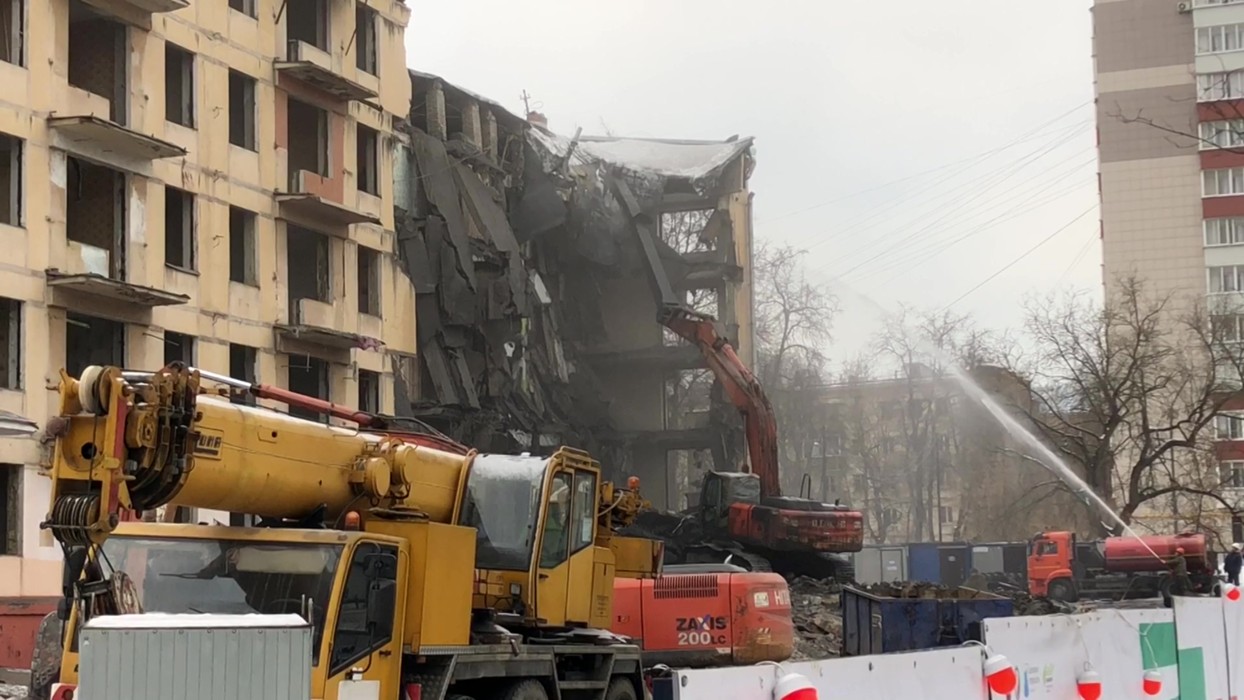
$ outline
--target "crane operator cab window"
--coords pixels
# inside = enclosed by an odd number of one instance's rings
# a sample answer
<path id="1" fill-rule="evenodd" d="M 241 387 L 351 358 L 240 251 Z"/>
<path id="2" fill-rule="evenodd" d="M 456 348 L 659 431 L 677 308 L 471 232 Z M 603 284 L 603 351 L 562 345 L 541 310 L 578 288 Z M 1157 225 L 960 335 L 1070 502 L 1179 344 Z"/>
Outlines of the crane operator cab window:
<path id="1" fill-rule="evenodd" d="M 568 560 L 571 555 L 594 543 L 595 512 L 597 499 L 596 488 L 596 476 L 590 472 L 579 471 L 574 473 L 562 472 L 554 476 L 548 515 L 546 519 L 540 562 L 540 568 L 553 568 Z"/>
<path id="2" fill-rule="evenodd" d="M 462 509 L 461 524 L 475 528 L 477 533 L 476 566 L 481 569 L 527 571 L 531 565 L 546 474 L 548 470 L 548 458 L 489 454 L 478 455 L 472 463 Z"/>
<path id="3" fill-rule="evenodd" d="M 328 675 L 334 675 L 348 668 L 391 641 L 395 614 L 397 582 L 398 551 L 395 546 L 363 541 L 356 548 L 351 561 L 341 599 L 334 631 L 331 662 Z"/>
<path id="4" fill-rule="evenodd" d="M 312 651 L 314 664 L 318 665 L 327 609 L 342 552 L 342 545 L 298 542 L 271 542 L 179 537 L 140 537 L 115 535 L 103 543 L 100 565 L 107 575 L 123 574 L 123 584 L 132 590 L 136 612 L 240 614 L 300 614 L 313 625 Z M 77 634 L 71 647 L 76 650 Z"/>

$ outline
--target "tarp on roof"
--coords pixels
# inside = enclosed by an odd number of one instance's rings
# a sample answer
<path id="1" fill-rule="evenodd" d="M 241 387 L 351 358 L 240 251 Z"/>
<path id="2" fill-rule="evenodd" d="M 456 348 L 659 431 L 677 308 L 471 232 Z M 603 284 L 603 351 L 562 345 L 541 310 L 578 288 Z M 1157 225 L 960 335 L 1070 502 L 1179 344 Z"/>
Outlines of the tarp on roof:
<path id="1" fill-rule="evenodd" d="M 646 173 L 665 178 L 679 178 L 696 182 L 715 176 L 725 166 L 750 149 L 754 140 L 750 137 L 716 141 L 671 140 L 590 136 L 580 136 L 575 144 L 571 163 L 583 164 L 598 161 L 639 173 Z M 529 130 L 532 141 L 558 159 L 564 159 L 573 140 L 537 127 Z"/>

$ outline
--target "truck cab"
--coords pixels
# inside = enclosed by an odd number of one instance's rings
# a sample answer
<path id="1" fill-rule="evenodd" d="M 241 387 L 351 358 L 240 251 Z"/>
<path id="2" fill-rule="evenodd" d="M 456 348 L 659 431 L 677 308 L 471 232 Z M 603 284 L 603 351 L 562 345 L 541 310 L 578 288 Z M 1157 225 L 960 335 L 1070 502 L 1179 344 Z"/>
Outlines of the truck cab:
<path id="1" fill-rule="evenodd" d="M 1030 540 L 1028 554 L 1028 583 L 1029 593 L 1035 596 L 1048 597 L 1060 600 L 1074 600 L 1076 593 L 1074 568 L 1076 561 L 1075 554 L 1076 544 L 1074 532 L 1046 532 L 1037 534 Z"/>

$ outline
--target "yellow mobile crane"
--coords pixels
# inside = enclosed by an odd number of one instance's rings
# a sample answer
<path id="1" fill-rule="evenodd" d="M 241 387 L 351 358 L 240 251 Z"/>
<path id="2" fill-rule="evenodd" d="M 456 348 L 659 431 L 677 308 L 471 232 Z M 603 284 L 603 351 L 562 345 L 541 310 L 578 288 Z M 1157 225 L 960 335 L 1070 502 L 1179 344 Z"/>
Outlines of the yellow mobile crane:
<path id="1" fill-rule="evenodd" d="M 458 453 L 390 433 L 339 428 L 233 402 L 200 387 L 203 376 L 228 384 L 227 379 L 175 364 L 152 373 L 91 366 L 77 380 L 61 372 L 59 417 L 48 422 L 55 439 L 50 513 L 45 524 L 65 551 L 63 622 L 58 695 L 76 684 L 79 630 L 92 615 L 126 613 L 300 613 L 313 627 L 313 698 L 336 700 L 351 683 L 349 698 L 452 700 L 634 700 L 643 695 L 639 650 L 609 633 L 614 576 L 651 577 L 659 573 L 662 549 L 656 541 L 614 535 L 645 505 L 636 492 L 601 481 L 600 466 L 582 451 L 562 447 L 551 457 Z M 149 511 L 170 504 L 262 516 L 259 528 L 118 521 L 126 511 Z"/>

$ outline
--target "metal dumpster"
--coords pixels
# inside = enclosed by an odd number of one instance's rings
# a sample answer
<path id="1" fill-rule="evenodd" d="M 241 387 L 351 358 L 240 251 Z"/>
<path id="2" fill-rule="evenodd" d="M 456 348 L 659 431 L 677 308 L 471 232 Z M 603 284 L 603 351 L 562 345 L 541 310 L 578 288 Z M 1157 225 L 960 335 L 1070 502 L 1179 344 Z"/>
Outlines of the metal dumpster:
<path id="1" fill-rule="evenodd" d="M 849 587 L 843 589 L 840 599 L 843 623 L 843 655 L 859 655 L 927 649 L 957 645 L 972 639 L 981 640 L 980 623 L 984 618 L 1013 616 L 1013 602 L 1008 598 L 964 588 L 948 590 L 933 586 L 885 586 L 891 595 L 880 595 Z"/>

